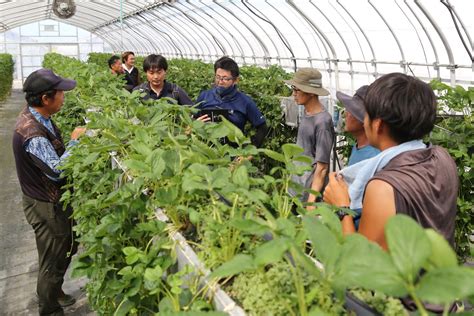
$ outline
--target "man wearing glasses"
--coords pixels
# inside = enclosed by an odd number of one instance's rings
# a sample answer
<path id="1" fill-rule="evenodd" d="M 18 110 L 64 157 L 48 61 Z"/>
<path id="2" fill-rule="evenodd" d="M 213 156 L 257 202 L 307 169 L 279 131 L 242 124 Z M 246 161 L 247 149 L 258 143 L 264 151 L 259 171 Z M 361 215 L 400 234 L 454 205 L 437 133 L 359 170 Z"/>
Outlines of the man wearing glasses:
<path id="1" fill-rule="evenodd" d="M 303 175 L 293 176 L 293 181 L 298 184 L 308 189 L 318 192 L 322 192 L 327 182 L 327 178 L 329 167 L 331 150 L 334 142 L 334 129 L 331 115 L 326 110 L 319 100 L 319 96 L 326 96 L 330 94 L 326 89 L 322 87 L 322 75 L 317 69 L 309 68 L 300 68 L 294 75 L 293 79 L 284 81 L 291 86 L 296 104 L 303 105 L 305 109 L 298 129 L 297 140 L 297 144 L 304 149 L 303 155 L 310 157 L 312 161 L 311 170 L 305 171 Z M 302 197 L 302 202 L 316 202 L 317 196 L 312 193 L 305 192 Z M 290 190 L 290 194 L 296 195 L 296 191 Z M 312 210 L 312 205 L 307 208 Z"/>
<path id="2" fill-rule="evenodd" d="M 267 127 L 264 117 L 257 107 L 254 101 L 247 95 L 238 90 L 237 84 L 239 80 L 239 68 L 236 62 L 232 59 L 228 57 L 222 57 L 214 63 L 215 79 L 214 85 L 212 89 L 201 92 L 197 100 L 198 108 L 202 110 L 209 109 L 222 109 L 229 110 L 228 119 L 241 130 L 245 133 L 245 126 L 248 120 L 255 129 L 256 127 L 256 133 L 251 142 L 257 147 L 261 147 L 267 132 Z M 203 121 L 209 121 L 210 119 L 206 114 L 198 118 Z"/>

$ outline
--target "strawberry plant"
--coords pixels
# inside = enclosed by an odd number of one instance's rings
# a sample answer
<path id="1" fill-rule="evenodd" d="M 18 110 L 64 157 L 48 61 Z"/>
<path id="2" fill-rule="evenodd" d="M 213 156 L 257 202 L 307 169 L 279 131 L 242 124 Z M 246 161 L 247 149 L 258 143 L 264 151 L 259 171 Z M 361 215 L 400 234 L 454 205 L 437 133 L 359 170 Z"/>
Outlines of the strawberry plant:
<path id="1" fill-rule="evenodd" d="M 12 55 L 8 54 L 0 54 L 0 101 L 5 100 L 10 94 L 12 86 L 13 78 L 14 64 L 13 60 Z"/>
<path id="2" fill-rule="evenodd" d="M 269 132 L 263 146 L 268 149 L 279 151 L 284 143 L 295 143 L 297 130 L 286 125 L 280 105 L 279 96 L 288 96 L 291 92 L 287 86 L 283 83 L 283 79 L 289 79 L 290 75 L 278 66 L 273 65 L 267 68 L 263 68 L 255 66 L 245 66 L 241 67 L 241 79 L 239 83 L 239 88 L 245 93 L 251 96 L 264 116 L 269 127 Z M 176 59 L 170 59 L 168 62 L 167 80 L 177 84 L 185 90 L 192 99 L 196 100 L 200 92 L 204 90 L 210 89 L 213 83 L 214 74 L 213 65 L 198 60 Z M 103 69 L 107 69 L 107 61 L 111 54 L 103 53 L 90 53 L 88 62 L 99 65 Z M 273 166 L 273 161 L 263 156 L 259 158 L 258 166 L 262 171 L 269 172 Z M 143 56 L 136 56 L 136 67 L 141 71 L 143 62 Z M 142 71 L 142 82 L 147 80 Z"/>
<path id="3" fill-rule="evenodd" d="M 91 306 L 101 314 L 136 314 L 185 310 L 205 311 L 213 308 L 202 297 L 200 289 L 186 276 L 190 270 L 172 273 L 176 261 L 165 224 L 155 219 L 155 200 L 144 194 L 145 189 L 151 189 L 158 194 L 159 188 L 152 185 L 153 176 L 140 176 L 136 171 L 142 167 L 140 156 L 146 148 L 153 147 L 151 140 L 156 139 L 158 144 L 166 135 L 184 132 L 184 128 L 176 130 L 172 123 L 185 108 L 168 104 L 162 100 L 163 106 L 153 107 L 141 104 L 138 92 L 131 94 L 121 89 L 119 82 L 103 73 L 95 76 L 106 80 L 95 82 L 93 78 L 87 78 L 97 69 L 80 63 L 71 68 L 75 61 L 52 55 L 48 61 L 58 74 L 76 79 L 79 83 L 75 93 L 67 95 L 66 103 L 80 108 L 82 112 L 89 105 L 100 110 L 86 113 L 89 120 L 88 129 L 97 131 L 95 137 L 86 137 L 73 149 L 73 153 L 63 167 L 65 176 L 71 180 L 63 197 L 63 201 L 72 205 L 77 223 L 75 229 L 84 250 L 74 262 L 74 276 L 85 275 L 90 279 L 87 286 Z M 130 157 L 124 161 L 135 178 L 133 182 L 121 181 L 122 173 L 110 167 L 110 151 L 116 151 L 121 157 Z M 165 167 L 162 171 L 165 177 L 175 170 L 169 166 L 176 166 L 172 150 L 165 151 L 161 157 L 156 151 L 152 157 L 159 163 L 162 156 Z M 80 116 L 69 121 L 69 124 L 84 118 Z M 185 284 L 190 290 L 181 290 Z M 185 116 L 191 121 L 189 111 Z"/>
<path id="4" fill-rule="evenodd" d="M 352 287 L 358 287 L 397 297 L 410 296 L 421 315 L 428 315 L 424 302 L 440 304 L 446 313 L 453 302 L 474 295 L 474 270 L 469 268 L 458 265 L 455 252 L 451 248 L 446 240 L 432 229 L 423 229 L 410 217 L 403 215 L 393 216 L 388 222 L 385 228 L 385 235 L 388 246 L 388 252 L 383 251 L 379 246 L 374 244 L 357 234 L 342 236 L 340 225 L 336 216 L 323 208 L 319 208 L 322 220 L 306 216 L 303 220 L 307 232 L 315 251 L 316 257 L 325 264 L 324 277 L 330 280 L 336 292 Z"/>
<path id="5" fill-rule="evenodd" d="M 473 192 L 474 182 L 474 174 L 473 170 L 474 162 L 474 121 L 472 113 L 474 102 L 474 88 L 470 86 L 467 90 L 460 86 L 452 87 L 438 81 L 432 81 L 431 84 L 438 96 L 439 107 L 439 114 L 440 119 L 427 140 L 434 144 L 446 148 L 454 160 L 456 164 L 460 181 L 460 190 L 457 204 L 458 208 L 458 212 L 456 217 L 455 246 L 460 259 L 463 260 L 470 255 L 470 244 L 469 237 L 474 231 L 474 196 Z"/>
<path id="6" fill-rule="evenodd" d="M 226 120 L 219 123 L 205 123 L 191 119 L 194 108 L 184 107 L 161 100 L 142 103 L 138 92 L 129 93 L 121 88 L 121 81 L 95 65 L 79 63 L 53 55 L 49 62 L 59 74 L 78 80 L 77 92 L 66 94 L 67 102 L 81 114 L 76 117 L 63 116 L 65 127 L 86 115 L 89 121 L 88 128 L 95 136 L 84 137 L 64 166 L 64 174 L 70 180 L 63 201 L 72 205 L 77 223 L 75 229 L 84 250 L 74 262 L 74 275 L 87 275 L 89 281 L 87 289 L 92 307 L 101 314 L 170 314 L 182 312 L 207 312 L 213 309 L 189 267 L 176 272 L 176 255 L 168 232 L 181 230 L 213 273 L 250 313 L 260 314 L 265 303 L 276 314 L 346 313 L 342 308 L 347 289 L 363 289 L 395 297 L 408 295 L 414 300 L 422 315 L 426 314 L 423 300 L 448 306 L 452 301 L 473 295 L 472 269 L 459 267 L 453 252 L 442 238 L 432 231 L 425 231 L 409 219 L 396 216 L 387 226 L 388 254 L 359 235 L 343 236 L 338 219 L 328 205 L 320 205 L 314 214 L 308 215 L 300 201 L 287 195 L 292 174 L 301 172 L 305 167 L 296 167 L 295 160 L 305 161 L 300 148 L 286 143 L 276 150 L 255 148 L 239 129 Z M 168 224 L 158 221 L 155 214 L 157 208 L 163 209 L 170 220 Z M 393 299 L 375 301 L 366 298 L 387 312 Z M 257 164 L 264 160 L 271 161 L 273 167 L 267 171 Z M 118 170 L 111 167 L 111 152 L 121 166 Z M 220 143 L 223 137 L 229 138 L 237 147 Z M 323 271 L 314 264 L 314 257 L 324 264 Z M 243 156 L 254 156 L 253 160 L 234 160 Z M 86 112 L 91 106 L 96 111 Z"/>
<path id="7" fill-rule="evenodd" d="M 292 268 L 288 262 L 278 262 L 264 269 L 242 273 L 236 277 L 228 288 L 230 293 L 244 306 L 249 315 L 299 315 L 297 301 L 295 298 L 296 289 L 292 276 L 289 272 Z M 314 276 L 304 273 L 300 276 L 303 280 L 304 291 L 306 292 L 305 298 L 308 302 L 309 308 L 314 308 L 332 315 L 340 315 L 347 314 L 343 307 L 342 301 L 331 299 L 333 292 L 328 283 L 320 282 Z"/>

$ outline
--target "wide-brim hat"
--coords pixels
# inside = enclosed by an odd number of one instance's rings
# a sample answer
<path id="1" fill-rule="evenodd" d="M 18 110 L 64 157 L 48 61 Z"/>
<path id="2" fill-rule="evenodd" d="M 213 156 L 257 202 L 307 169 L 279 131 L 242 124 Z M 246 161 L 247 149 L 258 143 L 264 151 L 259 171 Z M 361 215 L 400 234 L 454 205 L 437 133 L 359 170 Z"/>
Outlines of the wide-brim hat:
<path id="1" fill-rule="evenodd" d="M 364 85 L 358 89 L 352 97 L 344 93 L 338 91 L 336 94 L 337 99 L 342 103 L 346 110 L 352 114 L 358 121 L 363 122 L 366 111 L 365 110 L 364 100 L 367 92 L 368 86 Z"/>
<path id="2" fill-rule="evenodd" d="M 42 68 L 31 73 L 25 81 L 23 85 L 23 91 L 27 93 L 36 94 L 47 91 L 51 90 L 70 91 L 76 87 L 76 81 L 71 79 L 63 78 L 57 75 L 50 69 Z"/>
<path id="3" fill-rule="evenodd" d="M 324 88 L 322 84 L 322 76 L 320 72 L 316 69 L 312 68 L 302 68 L 295 72 L 293 79 L 289 80 L 283 80 L 286 84 L 294 86 L 302 91 L 306 93 L 313 94 L 321 96 L 325 96 L 329 95 L 329 91 Z"/>

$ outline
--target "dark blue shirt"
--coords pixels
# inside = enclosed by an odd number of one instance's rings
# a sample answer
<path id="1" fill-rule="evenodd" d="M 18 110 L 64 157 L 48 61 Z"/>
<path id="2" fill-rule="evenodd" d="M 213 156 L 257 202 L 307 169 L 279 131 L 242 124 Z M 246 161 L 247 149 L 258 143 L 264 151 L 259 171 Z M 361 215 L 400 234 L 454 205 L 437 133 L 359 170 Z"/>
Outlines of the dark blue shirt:
<path id="1" fill-rule="evenodd" d="M 380 150 L 376 148 L 369 145 L 367 145 L 359 149 L 358 149 L 356 145 L 354 145 L 352 149 L 351 154 L 349 158 L 348 166 L 352 165 L 359 162 L 373 157 L 379 154 Z"/>
<path id="2" fill-rule="evenodd" d="M 247 121 L 249 121 L 255 128 L 266 122 L 264 117 L 257 107 L 254 101 L 247 95 L 238 90 L 237 85 L 233 85 L 219 93 L 219 88 L 215 87 L 209 90 L 202 91 L 197 99 L 197 103 L 202 102 L 198 107 L 199 109 L 214 108 L 219 108 L 232 110 L 229 116 L 229 120 L 241 130 L 244 132 L 244 128 Z"/>
<path id="3" fill-rule="evenodd" d="M 149 82 L 142 83 L 132 90 L 138 90 L 146 93 L 142 100 L 147 100 L 151 99 L 156 100 L 166 97 L 175 99 L 179 105 L 193 105 L 193 102 L 184 90 L 176 84 L 168 82 L 165 79 L 164 86 L 158 96 L 156 92 L 151 89 Z"/>

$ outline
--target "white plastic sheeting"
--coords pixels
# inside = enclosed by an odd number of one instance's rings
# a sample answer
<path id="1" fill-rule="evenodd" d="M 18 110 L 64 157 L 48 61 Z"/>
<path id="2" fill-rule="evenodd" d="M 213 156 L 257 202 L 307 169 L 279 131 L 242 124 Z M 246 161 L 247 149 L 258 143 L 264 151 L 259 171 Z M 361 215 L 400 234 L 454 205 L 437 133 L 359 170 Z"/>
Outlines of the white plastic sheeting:
<path id="1" fill-rule="evenodd" d="M 69 19 L 61 21 L 75 25 L 95 33 L 109 43 L 115 51 L 132 50 L 139 54 L 160 53 L 168 57 L 179 57 L 205 60 L 211 62 L 223 55 L 229 55 L 242 64 L 256 64 L 261 65 L 278 64 L 290 70 L 309 66 L 319 68 L 324 74 L 324 83 L 332 90 L 353 90 L 362 84 L 369 83 L 382 74 L 397 71 L 415 75 L 425 80 L 440 78 L 451 84 L 473 85 L 473 50 L 474 44 L 472 40 L 474 1 L 466 0 L 328 0 L 324 1 L 298 0 L 231 0 L 123 1 L 109 1 L 75 1 L 77 13 Z M 51 10 L 52 1 L 0 1 L 0 31 L 25 23 L 46 18 L 56 19 Z"/>

